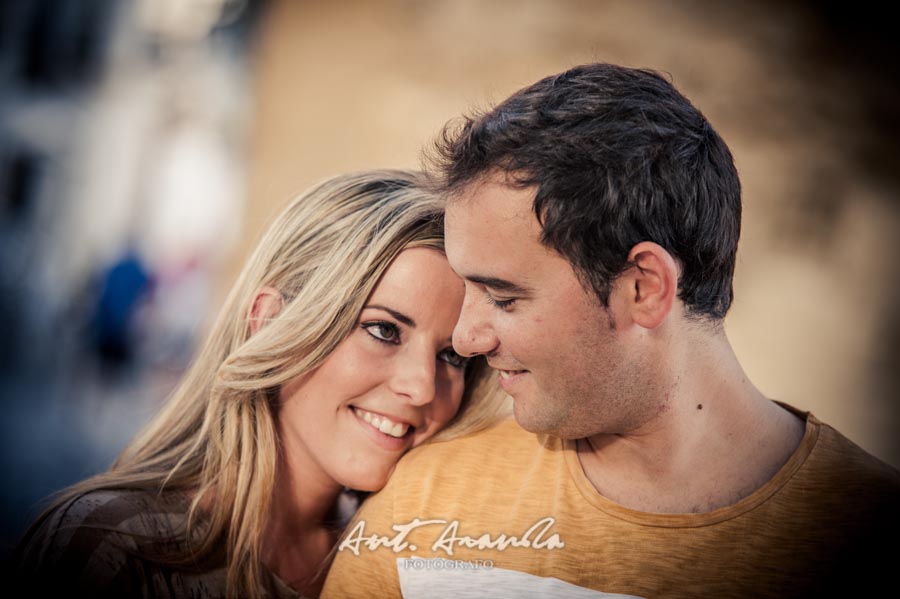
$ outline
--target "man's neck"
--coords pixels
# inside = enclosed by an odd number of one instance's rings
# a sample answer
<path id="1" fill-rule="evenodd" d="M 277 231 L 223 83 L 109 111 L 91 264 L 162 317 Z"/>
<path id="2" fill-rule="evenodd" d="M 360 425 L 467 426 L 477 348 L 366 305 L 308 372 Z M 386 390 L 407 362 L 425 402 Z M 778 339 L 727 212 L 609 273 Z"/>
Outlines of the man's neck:
<path id="1" fill-rule="evenodd" d="M 700 350 L 696 344 L 678 369 L 678 382 L 671 385 L 666 409 L 636 430 L 617 435 L 599 434 L 578 441 L 578 456 L 587 477 L 603 496 L 624 506 L 641 511 L 663 513 L 701 513 L 732 505 L 769 481 L 787 461 L 799 445 L 804 433 L 804 422 L 763 396 L 746 377 L 723 334 L 705 342 Z"/>

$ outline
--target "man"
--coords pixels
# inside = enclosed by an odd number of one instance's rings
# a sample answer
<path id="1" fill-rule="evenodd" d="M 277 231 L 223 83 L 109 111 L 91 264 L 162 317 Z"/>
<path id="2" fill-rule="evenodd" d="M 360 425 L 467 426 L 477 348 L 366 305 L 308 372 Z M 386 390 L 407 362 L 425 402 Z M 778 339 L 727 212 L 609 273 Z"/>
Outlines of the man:
<path id="1" fill-rule="evenodd" d="M 466 282 L 466 298 L 452 341 L 459 354 L 485 356 L 514 402 L 515 421 L 462 440 L 423 447 L 402 460 L 387 487 L 365 505 L 343 540 L 325 589 L 325 597 L 400 596 L 408 597 L 481 596 L 797 597 L 839 592 L 860 596 L 888 579 L 896 559 L 900 475 L 812 416 L 766 398 L 748 380 L 729 345 L 721 323 L 730 305 L 741 210 L 740 186 L 729 149 L 700 112 L 657 73 L 604 64 L 577 67 L 519 91 L 490 112 L 445 135 L 439 145 L 443 184 L 447 193 L 446 250 L 452 267 Z"/>

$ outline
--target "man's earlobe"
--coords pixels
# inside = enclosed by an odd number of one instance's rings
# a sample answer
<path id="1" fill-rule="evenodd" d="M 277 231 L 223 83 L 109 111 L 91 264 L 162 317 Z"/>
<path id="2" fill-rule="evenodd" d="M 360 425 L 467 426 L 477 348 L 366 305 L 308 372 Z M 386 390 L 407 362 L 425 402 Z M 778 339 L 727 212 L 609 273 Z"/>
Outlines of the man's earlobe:
<path id="1" fill-rule="evenodd" d="M 273 318 L 281 311 L 283 302 L 281 293 L 276 289 L 272 287 L 266 286 L 257 291 L 252 304 L 248 318 L 251 336 L 256 334 L 264 325 L 269 319 Z"/>
<path id="2" fill-rule="evenodd" d="M 631 306 L 632 319 L 636 324 L 649 329 L 659 326 L 670 312 L 677 293 L 679 273 L 678 266 L 671 254 L 659 245 L 652 242 L 641 242 L 633 247 L 629 254 L 629 260 L 634 266 L 631 276 L 634 282 Z"/>

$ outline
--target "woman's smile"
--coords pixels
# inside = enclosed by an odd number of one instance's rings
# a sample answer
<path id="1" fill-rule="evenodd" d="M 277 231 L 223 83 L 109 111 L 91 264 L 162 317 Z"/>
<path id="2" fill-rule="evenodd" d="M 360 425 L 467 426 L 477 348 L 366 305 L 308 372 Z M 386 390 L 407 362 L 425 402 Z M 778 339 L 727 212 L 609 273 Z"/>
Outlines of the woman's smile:
<path id="1" fill-rule="evenodd" d="M 283 386 L 279 424 L 286 459 L 295 470 L 316 474 L 321 482 L 361 490 L 378 490 L 384 485 L 402 453 L 432 437 L 454 417 L 461 403 L 465 382 L 466 362 L 452 348 L 451 337 L 462 303 L 464 287 L 440 251 L 429 248 L 413 248 L 402 251 L 385 271 L 359 315 L 357 325 L 317 369 Z"/>

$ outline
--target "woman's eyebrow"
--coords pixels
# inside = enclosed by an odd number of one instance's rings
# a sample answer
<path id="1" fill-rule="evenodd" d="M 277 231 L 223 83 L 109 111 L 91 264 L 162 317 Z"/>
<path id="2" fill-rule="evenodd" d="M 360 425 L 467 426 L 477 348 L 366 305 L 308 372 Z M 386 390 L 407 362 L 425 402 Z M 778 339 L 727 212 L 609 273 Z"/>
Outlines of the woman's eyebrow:
<path id="1" fill-rule="evenodd" d="M 400 312 L 384 306 L 376 304 L 369 304 L 363 307 L 366 308 L 378 309 L 386 312 L 402 323 L 412 328 L 416 327 L 415 321 L 410 317 Z"/>

